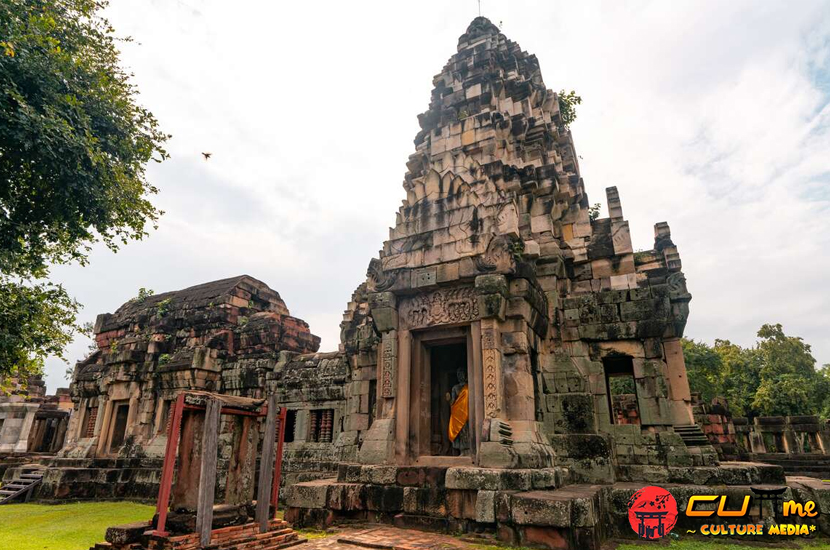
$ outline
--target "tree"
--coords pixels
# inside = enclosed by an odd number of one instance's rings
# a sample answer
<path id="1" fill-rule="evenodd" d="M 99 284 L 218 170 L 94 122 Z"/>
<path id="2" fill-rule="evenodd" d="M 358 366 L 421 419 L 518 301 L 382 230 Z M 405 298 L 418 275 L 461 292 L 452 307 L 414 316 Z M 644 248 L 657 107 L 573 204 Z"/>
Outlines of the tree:
<path id="1" fill-rule="evenodd" d="M 0 295 L 17 299 L 0 303 L 0 374 L 17 369 L 34 369 L 47 355 L 60 352 L 79 328 L 75 320 L 79 305 L 59 286 L 44 281 L 50 265 L 76 261 L 85 265 L 92 244 L 101 241 L 113 250 L 133 239 L 144 238 L 147 224 L 155 224 L 161 214 L 147 198 L 158 190 L 146 181 L 145 166 L 151 159 L 159 162 L 168 157 L 161 145 L 170 137 L 161 132 L 152 113 L 136 104 L 136 90 L 120 67 L 113 28 L 98 14 L 105 4 L 94 0 L 7 0 L 0 4 Z M 12 325 L 18 318 L 30 321 Z M 47 321 L 46 326 L 33 320 Z"/>
<path id="2" fill-rule="evenodd" d="M 725 396 L 734 415 L 742 416 L 776 416 L 818 414 L 830 417 L 830 366 L 826 365 L 822 370 L 817 371 L 810 347 L 799 337 L 786 336 L 780 324 L 765 324 L 758 331 L 759 342 L 752 348 L 743 348 L 726 340 L 716 340 L 714 346 L 683 339 L 683 347 L 691 391 L 700 392 L 705 400 L 709 401 L 716 396 Z"/>
<path id="3" fill-rule="evenodd" d="M 758 332 L 759 342 L 756 348 L 760 364 L 761 381 L 752 406 L 763 415 L 792 415 L 815 414 L 821 410 L 828 395 L 826 391 L 818 391 L 824 382 L 823 377 L 815 368 L 816 361 L 811 354 L 811 347 L 799 337 L 791 337 L 786 335 L 781 324 L 764 324 Z"/>
<path id="4" fill-rule="evenodd" d="M 576 105 L 582 104 L 582 99 L 574 90 L 566 93 L 564 89 L 558 93 L 558 102 L 563 126 L 567 128 L 575 121 L 577 116 L 576 111 Z"/>
<path id="5" fill-rule="evenodd" d="M 710 402 L 714 397 L 718 396 L 717 388 L 723 366 L 720 356 L 707 344 L 683 338 L 681 342 L 687 371 L 687 376 L 691 390 L 701 394 L 702 399 L 706 402 Z"/>

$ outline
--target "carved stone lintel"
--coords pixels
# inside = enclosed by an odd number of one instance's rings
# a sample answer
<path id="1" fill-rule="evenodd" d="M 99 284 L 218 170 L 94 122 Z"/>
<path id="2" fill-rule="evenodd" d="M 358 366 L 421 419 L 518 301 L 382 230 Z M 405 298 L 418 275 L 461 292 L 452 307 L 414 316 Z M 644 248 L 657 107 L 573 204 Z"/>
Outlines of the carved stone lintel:
<path id="1" fill-rule="evenodd" d="M 438 325 L 447 325 L 474 321 L 479 318 L 479 309 L 476 291 L 470 287 L 459 287 L 461 288 L 441 289 L 425 294 L 418 295 L 402 300 L 399 306 L 400 317 L 403 328 L 414 329 Z"/>

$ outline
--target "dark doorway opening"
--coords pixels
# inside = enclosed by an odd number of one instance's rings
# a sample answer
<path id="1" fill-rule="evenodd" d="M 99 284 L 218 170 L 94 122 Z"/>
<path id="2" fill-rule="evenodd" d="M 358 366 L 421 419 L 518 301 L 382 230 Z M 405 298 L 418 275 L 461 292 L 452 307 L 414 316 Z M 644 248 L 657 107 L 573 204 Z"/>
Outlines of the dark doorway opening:
<path id="1" fill-rule="evenodd" d="M 468 456 L 470 452 L 470 439 L 469 420 L 454 441 L 450 441 L 449 428 L 452 405 L 456 400 L 463 387 L 468 384 L 467 375 L 467 348 L 465 342 L 456 344 L 438 345 L 430 347 L 430 389 L 430 453 L 434 456 Z"/>
<path id="2" fill-rule="evenodd" d="M 36 450 L 36 452 L 49 452 L 53 444 L 53 441 L 55 437 L 59 420 L 51 418 L 43 419 L 45 429 L 42 441 Z"/>
<path id="3" fill-rule="evenodd" d="M 640 424 L 640 416 L 632 358 L 627 356 L 615 356 L 602 359 L 605 372 L 608 402 L 611 424 Z"/>
<path id="4" fill-rule="evenodd" d="M 296 424 L 297 410 L 292 409 L 288 409 L 285 422 L 284 439 L 284 443 L 290 443 L 294 442 L 295 438 L 295 430 Z"/>
<path id="5" fill-rule="evenodd" d="M 112 435 L 110 441 L 110 450 L 112 451 L 123 445 L 126 431 L 129 411 L 129 403 L 115 404 L 115 411 L 113 423 Z"/>

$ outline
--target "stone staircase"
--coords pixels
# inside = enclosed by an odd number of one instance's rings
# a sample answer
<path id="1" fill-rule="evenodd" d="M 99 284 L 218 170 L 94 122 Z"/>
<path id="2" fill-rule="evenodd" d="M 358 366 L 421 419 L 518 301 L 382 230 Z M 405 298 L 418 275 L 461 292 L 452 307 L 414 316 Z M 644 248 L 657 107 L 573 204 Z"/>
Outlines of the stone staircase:
<path id="1" fill-rule="evenodd" d="M 3 484 L 0 488 L 0 505 L 9 503 L 15 500 L 21 500 L 27 503 L 31 497 L 34 490 L 42 481 L 43 475 L 43 469 L 38 465 L 20 467 L 20 473 L 11 481 Z"/>
<path id="2" fill-rule="evenodd" d="M 674 426 L 674 430 L 681 438 L 687 447 L 694 447 L 707 446 L 711 445 L 707 437 L 698 425 L 694 424 L 695 425 L 683 426 Z"/>

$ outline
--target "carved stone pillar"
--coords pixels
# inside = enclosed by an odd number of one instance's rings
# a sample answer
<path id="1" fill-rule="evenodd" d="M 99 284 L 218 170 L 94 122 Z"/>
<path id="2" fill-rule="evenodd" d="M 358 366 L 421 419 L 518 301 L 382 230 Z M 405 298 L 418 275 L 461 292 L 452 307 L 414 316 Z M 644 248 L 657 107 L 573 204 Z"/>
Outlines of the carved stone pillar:
<path id="1" fill-rule="evenodd" d="M 358 454 L 358 460 L 365 464 L 391 464 L 395 462 L 395 434 L 398 387 L 399 338 L 397 301 L 393 292 L 379 292 L 370 295 L 371 314 L 375 327 L 381 334 L 381 343 L 378 350 L 377 373 L 377 416 L 366 434 Z"/>

